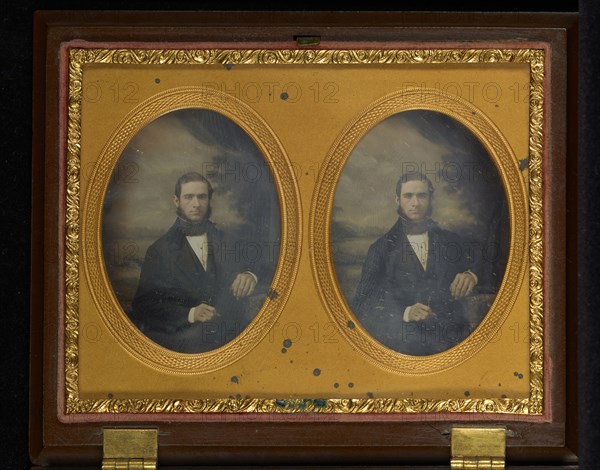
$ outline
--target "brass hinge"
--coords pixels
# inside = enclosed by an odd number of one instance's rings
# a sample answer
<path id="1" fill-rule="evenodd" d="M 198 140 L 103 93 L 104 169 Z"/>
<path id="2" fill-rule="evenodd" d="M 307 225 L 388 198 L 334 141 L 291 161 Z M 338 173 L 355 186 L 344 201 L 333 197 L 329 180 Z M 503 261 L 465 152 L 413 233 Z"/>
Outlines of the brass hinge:
<path id="1" fill-rule="evenodd" d="M 158 430 L 155 428 L 104 428 L 102 470 L 157 470 L 158 436 Z"/>
<path id="2" fill-rule="evenodd" d="M 451 440 L 451 451 L 452 455 L 451 466 L 452 470 L 474 469 L 481 470 L 496 470 L 505 468 L 506 432 L 505 428 L 497 427 L 493 428 L 473 427 L 456 427 L 452 429 Z"/>

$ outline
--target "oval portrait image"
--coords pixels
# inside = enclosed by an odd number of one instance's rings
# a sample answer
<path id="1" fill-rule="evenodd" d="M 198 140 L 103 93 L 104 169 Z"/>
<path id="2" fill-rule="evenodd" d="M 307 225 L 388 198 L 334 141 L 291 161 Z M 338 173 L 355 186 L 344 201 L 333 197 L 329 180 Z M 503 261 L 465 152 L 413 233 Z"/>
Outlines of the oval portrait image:
<path id="1" fill-rule="evenodd" d="M 263 305 L 278 262 L 280 233 L 280 207 L 271 171 L 261 152 L 250 136 L 230 118 L 209 109 L 190 108 L 170 112 L 152 121 L 133 136 L 115 165 L 105 196 L 102 213 L 102 247 L 107 276 L 115 296 L 124 312 L 138 329 L 151 341 L 174 352 L 194 354 L 210 351 L 225 345 L 238 336 L 251 322 Z"/>
<path id="2" fill-rule="evenodd" d="M 339 288 L 355 318 L 371 337 L 389 349 L 406 355 L 425 356 L 443 352 L 464 341 L 488 313 L 502 282 L 506 268 L 510 243 L 510 225 L 506 193 L 500 176 L 491 156 L 472 131 L 451 116 L 432 110 L 408 110 L 392 115 L 369 130 L 350 153 L 336 187 L 331 224 L 331 249 Z"/>

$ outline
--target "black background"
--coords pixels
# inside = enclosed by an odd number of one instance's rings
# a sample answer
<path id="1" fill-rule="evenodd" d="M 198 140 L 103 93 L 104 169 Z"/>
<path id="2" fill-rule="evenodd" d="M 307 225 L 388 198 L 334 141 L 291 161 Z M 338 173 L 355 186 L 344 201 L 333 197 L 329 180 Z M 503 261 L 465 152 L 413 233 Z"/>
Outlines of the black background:
<path id="1" fill-rule="evenodd" d="M 0 293 L 1 383 L 0 408 L 0 469 L 29 469 L 27 452 L 28 428 L 28 345 L 29 325 L 30 207 L 42 197 L 31 184 L 32 21 L 34 10 L 124 10 L 340 10 L 332 1 L 313 4 L 305 2 L 257 2 L 111 1 L 64 1 L 0 0 L 1 55 L 0 60 L 1 131 L 3 136 L 0 149 L 0 237 Z M 579 140 L 579 225 L 567 228 L 573 233 L 578 230 L 579 246 L 579 333 L 580 355 L 579 361 L 580 399 L 580 463 L 583 470 L 600 467 L 600 393 L 600 339 L 596 336 L 599 331 L 600 299 L 596 286 L 598 259 L 595 243 L 600 240 L 600 224 L 596 212 L 600 204 L 600 147 L 598 67 L 600 40 L 600 3 L 594 0 L 562 1 L 559 6 L 550 7 L 550 1 L 487 1 L 477 5 L 466 2 L 438 2 L 422 0 L 402 2 L 373 1 L 354 4 L 345 2 L 344 9 L 349 10 L 460 11 L 580 11 Z"/>

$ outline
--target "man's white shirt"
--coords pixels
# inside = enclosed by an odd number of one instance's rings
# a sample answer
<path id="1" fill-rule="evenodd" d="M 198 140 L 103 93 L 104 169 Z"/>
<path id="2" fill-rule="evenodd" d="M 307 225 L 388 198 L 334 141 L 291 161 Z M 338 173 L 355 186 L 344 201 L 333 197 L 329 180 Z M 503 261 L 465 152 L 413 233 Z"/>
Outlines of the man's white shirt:
<path id="1" fill-rule="evenodd" d="M 425 271 L 427 263 L 428 246 L 429 238 L 427 232 L 420 234 L 408 234 L 406 235 L 411 246 L 416 255 Z"/>
<path id="2" fill-rule="evenodd" d="M 406 235 L 410 245 L 425 271 L 427 263 L 428 247 L 429 238 L 427 232 L 420 234 L 408 234 Z M 411 306 L 406 307 L 403 315 L 403 321 L 407 322 L 411 320 L 409 320 L 409 313 Z"/>
<path id="3" fill-rule="evenodd" d="M 191 247 L 205 270 L 207 270 L 208 256 L 208 238 L 206 233 L 200 235 L 186 236 L 187 241 Z M 190 309 L 188 316 L 188 323 L 195 323 L 194 312 L 195 306 Z M 259 282 L 257 276 L 253 273 L 249 271 L 244 272 L 251 275 L 254 278 L 255 282 Z"/>
<path id="4" fill-rule="evenodd" d="M 201 235 L 185 236 L 188 242 L 205 270 L 207 269 L 208 255 L 208 241 L 207 234 L 205 233 Z M 194 307 L 189 310 L 188 316 L 188 323 L 195 323 Z"/>
<path id="5" fill-rule="evenodd" d="M 191 247 L 205 270 L 207 269 L 208 255 L 208 241 L 207 234 L 205 233 L 201 235 L 187 236 L 186 238 Z"/>
<path id="6" fill-rule="evenodd" d="M 406 234 L 407 238 L 412 249 L 419 260 L 424 270 L 426 270 L 428 255 L 429 240 L 428 233 L 427 232 L 420 234 Z M 412 306 L 410 306 L 405 308 L 403 316 L 403 321 L 408 322 L 409 321 L 409 312 Z M 478 279 L 476 274 L 469 270 L 466 272 L 472 275 L 477 285 Z"/>

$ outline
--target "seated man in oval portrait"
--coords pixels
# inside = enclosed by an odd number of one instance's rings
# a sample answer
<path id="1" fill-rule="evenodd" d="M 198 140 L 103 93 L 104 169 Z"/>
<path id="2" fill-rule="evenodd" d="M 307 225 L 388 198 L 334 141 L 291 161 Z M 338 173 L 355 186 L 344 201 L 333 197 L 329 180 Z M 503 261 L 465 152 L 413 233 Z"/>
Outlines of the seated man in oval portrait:
<path id="1" fill-rule="evenodd" d="M 443 229 L 431 218 L 434 188 L 431 181 L 422 173 L 415 172 L 402 175 L 396 184 L 396 197 L 398 220 L 390 230 L 371 245 L 362 269 L 361 277 L 351 306 L 357 317 L 368 332 L 381 343 L 394 350 L 408 355 L 429 355 L 444 351 L 461 341 L 471 332 L 471 327 L 466 320 L 461 300 L 472 294 L 478 282 L 472 249 L 456 234 Z"/>
<path id="2" fill-rule="evenodd" d="M 200 173 L 190 172 L 180 177 L 176 184 L 173 199 L 177 215 L 176 221 L 168 231 L 148 248 L 142 267 L 137 291 L 132 303 L 134 319 L 144 334 L 157 343 L 176 352 L 191 353 L 205 352 L 221 346 L 235 338 L 250 322 L 242 300 L 253 293 L 258 279 L 249 266 L 240 265 L 244 258 L 235 251 L 240 247 L 233 241 L 210 220 L 213 189 L 209 181 Z"/>

